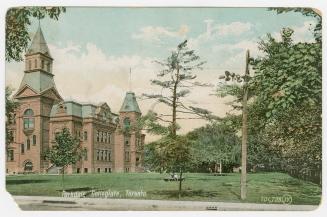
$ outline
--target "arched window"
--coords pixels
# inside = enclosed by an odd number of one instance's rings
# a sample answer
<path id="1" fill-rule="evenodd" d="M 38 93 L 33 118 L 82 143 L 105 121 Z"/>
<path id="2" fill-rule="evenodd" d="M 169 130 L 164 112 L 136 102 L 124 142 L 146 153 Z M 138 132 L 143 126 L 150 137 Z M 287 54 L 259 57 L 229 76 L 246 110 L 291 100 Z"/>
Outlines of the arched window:
<path id="1" fill-rule="evenodd" d="M 32 162 L 29 161 L 25 163 L 24 167 L 24 171 L 32 171 L 33 170 L 33 166 Z"/>
<path id="2" fill-rule="evenodd" d="M 129 129 L 130 127 L 130 119 L 129 118 L 125 118 L 124 121 L 123 125 L 124 123 L 124 129 Z"/>
<path id="3" fill-rule="evenodd" d="M 27 109 L 24 113 L 24 129 L 33 129 L 34 127 L 34 114 L 33 110 L 29 109 Z"/>

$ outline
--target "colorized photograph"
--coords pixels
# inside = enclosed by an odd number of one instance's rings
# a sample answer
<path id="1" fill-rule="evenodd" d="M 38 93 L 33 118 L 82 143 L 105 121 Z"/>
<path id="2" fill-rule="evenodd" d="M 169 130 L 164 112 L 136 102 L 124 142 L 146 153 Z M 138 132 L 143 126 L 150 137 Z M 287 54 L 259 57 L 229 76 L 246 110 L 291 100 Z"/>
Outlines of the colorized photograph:
<path id="1" fill-rule="evenodd" d="M 206 7 L 22 7 L 11 7 L 6 12 L 5 34 L 5 147 L 6 189 L 21 210 L 76 211 L 306 211 L 317 209 L 321 201 L 322 187 L 322 12 L 316 8 Z"/>

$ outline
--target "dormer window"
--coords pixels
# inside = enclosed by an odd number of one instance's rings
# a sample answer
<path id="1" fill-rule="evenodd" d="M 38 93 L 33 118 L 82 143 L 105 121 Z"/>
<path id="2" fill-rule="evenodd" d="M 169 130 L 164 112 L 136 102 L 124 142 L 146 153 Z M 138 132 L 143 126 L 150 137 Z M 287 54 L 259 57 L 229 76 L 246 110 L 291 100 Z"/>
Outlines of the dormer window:
<path id="1" fill-rule="evenodd" d="M 34 127 L 34 113 L 32 109 L 27 109 L 24 113 L 24 118 L 23 116 L 24 122 L 24 129 L 33 129 Z"/>

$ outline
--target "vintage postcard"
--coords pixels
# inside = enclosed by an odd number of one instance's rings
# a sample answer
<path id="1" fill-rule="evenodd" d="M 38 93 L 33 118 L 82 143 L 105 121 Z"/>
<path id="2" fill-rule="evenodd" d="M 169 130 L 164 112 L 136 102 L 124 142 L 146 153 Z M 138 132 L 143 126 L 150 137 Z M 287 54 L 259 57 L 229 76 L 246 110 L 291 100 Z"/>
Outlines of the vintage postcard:
<path id="1" fill-rule="evenodd" d="M 22 210 L 119 211 L 306 211 L 318 209 L 322 198 L 322 12 L 317 8 L 301 7 L 109 7 L 21 6 L 8 8 L 5 19 L 5 163 L 6 189 Z"/>

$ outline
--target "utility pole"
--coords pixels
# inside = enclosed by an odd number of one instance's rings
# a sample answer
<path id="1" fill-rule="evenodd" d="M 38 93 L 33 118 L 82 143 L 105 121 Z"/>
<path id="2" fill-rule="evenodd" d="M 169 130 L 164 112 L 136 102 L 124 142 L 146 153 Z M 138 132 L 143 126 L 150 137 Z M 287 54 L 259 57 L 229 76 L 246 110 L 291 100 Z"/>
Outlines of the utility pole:
<path id="1" fill-rule="evenodd" d="M 247 130 L 248 122 L 248 110 L 247 106 L 248 96 L 248 90 L 249 70 L 249 58 L 250 54 L 248 49 L 246 52 L 246 64 L 244 80 L 243 91 L 242 112 L 242 142 L 241 149 L 242 147 L 241 172 L 241 198 L 242 200 L 246 199 L 247 188 L 246 184 L 247 172 L 247 146 L 248 134 Z"/>

